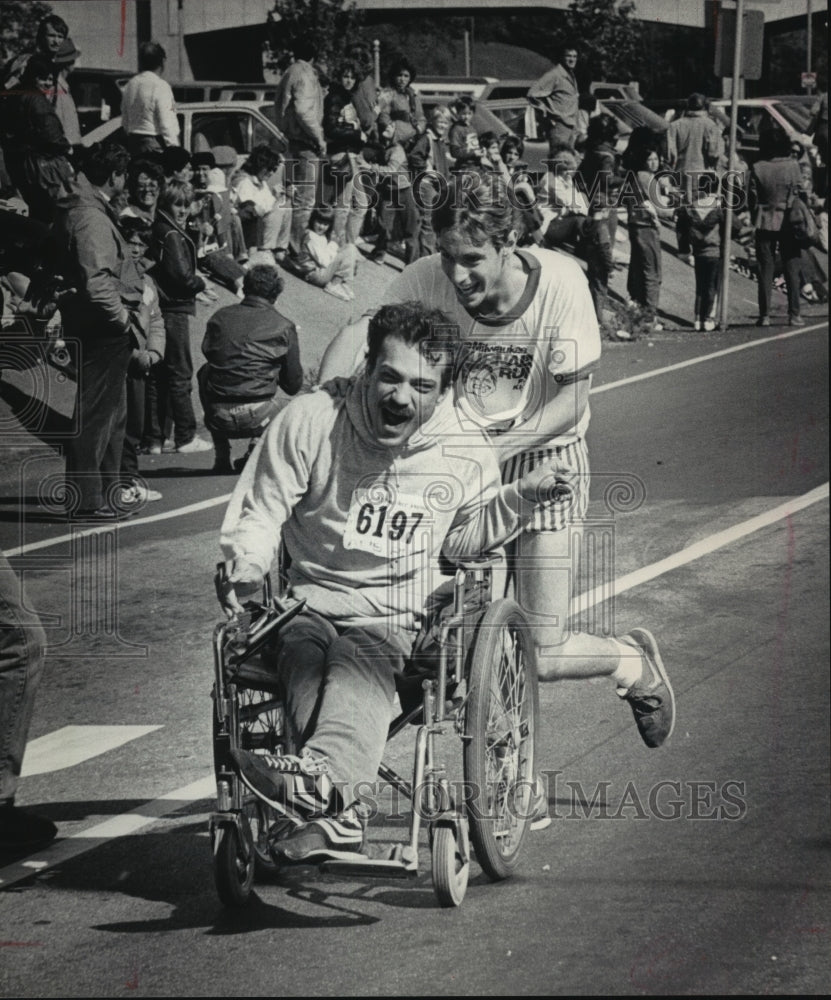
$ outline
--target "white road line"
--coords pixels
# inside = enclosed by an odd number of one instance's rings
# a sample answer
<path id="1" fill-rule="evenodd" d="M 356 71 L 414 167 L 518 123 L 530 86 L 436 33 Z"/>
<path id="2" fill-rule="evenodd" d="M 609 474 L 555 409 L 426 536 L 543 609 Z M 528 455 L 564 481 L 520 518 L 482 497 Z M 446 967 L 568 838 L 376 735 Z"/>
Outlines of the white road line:
<path id="1" fill-rule="evenodd" d="M 20 776 L 27 777 L 68 768 L 100 755 L 161 728 L 160 725 L 70 725 L 28 742 Z"/>
<path id="2" fill-rule="evenodd" d="M 115 528 L 119 530 L 171 519 L 214 507 L 229 501 L 232 494 L 228 493 L 217 497 L 211 498 L 169 511 L 143 517 L 136 517 L 126 521 L 97 526 L 86 531 L 73 534 L 65 534 L 55 537 L 4 550 L 6 558 L 12 558 L 68 542 L 77 537 L 104 533 Z"/>
<path id="3" fill-rule="evenodd" d="M 801 510 L 829 497 L 829 482 L 801 496 L 788 501 L 768 511 L 709 536 L 661 560 L 625 575 L 616 580 L 611 587 L 599 587 L 581 594 L 572 602 L 571 615 L 585 610 L 698 559 L 792 515 Z"/>
<path id="4" fill-rule="evenodd" d="M 215 794 L 215 777 L 211 774 L 145 804 L 130 812 L 109 818 L 85 830 L 57 842 L 40 852 L 0 869 L 0 888 L 7 888 L 35 874 L 65 863 L 107 841 L 120 837 L 134 834 L 159 819 L 168 816 L 192 802 L 208 798 Z"/>
<path id="5" fill-rule="evenodd" d="M 794 329 L 784 333 L 761 339 L 748 341 L 713 353 L 692 358 L 678 363 L 624 378 L 592 389 L 590 394 L 597 394 L 657 376 L 680 370 L 734 353 L 783 340 L 828 327 L 826 322 Z"/>
<path id="6" fill-rule="evenodd" d="M 598 394 L 661 375 L 676 371 L 733 353 L 822 329 L 829 324 L 825 322 L 796 329 L 764 339 L 754 340 L 719 351 L 691 359 L 672 365 L 631 376 L 590 389 L 591 394 Z M 228 493 L 218 497 L 208 499 L 169 511 L 144 517 L 134 518 L 116 525 L 120 529 L 127 529 L 174 518 L 214 507 L 228 502 L 232 494 Z M 46 539 L 5 550 L 8 559 L 68 542 L 74 537 L 68 533 L 54 538 Z M 83 534 L 98 534 L 113 529 L 113 524 L 92 528 Z"/>
<path id="7" fill-rule="evenodd" d="M 70 836 L 39 853 L 0 870 L 0 888 L 4 888 L 79 855 L 108 840 L 133 834 L 156 820 L 174 813 L 186 803 L 212 797 L 215 790 L 215 778 L 211 775 L 162 796 L 127 813 L 112 817 L 86 830 Z M 828 482 L 804 495 L 786 502 L 768 511 L 716 533 L 664 559 L 619 578 L 610 590 L 599 588 L 581 595 L 572 605 L 572 611 L 585 610 L 605 600 L 709 554 L 748 535 L 771 525 L 828 497 L 830 488 Z"/>

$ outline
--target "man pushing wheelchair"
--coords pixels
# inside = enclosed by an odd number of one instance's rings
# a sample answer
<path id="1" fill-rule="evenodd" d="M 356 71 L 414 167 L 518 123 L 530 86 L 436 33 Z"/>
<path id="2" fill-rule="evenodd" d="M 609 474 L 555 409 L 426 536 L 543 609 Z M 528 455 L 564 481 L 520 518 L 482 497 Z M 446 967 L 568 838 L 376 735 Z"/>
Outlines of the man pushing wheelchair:
<path id="1" fill-rule="evenodd" d="M 352 380 L 295 398 L 271 423 L 234 492 L 222 528 L 222 548 L 230 569 L 219 597 L 228 616 L 242 613 L 244 603 L 258 593 L 282 543 L 290 560 L 289 583 L 293 597 L 306 600 L 305 608 L 282 629 L 266 655 L 282 686 L 295 756 L 232 750 L 233 762 L 244 785 L 295 823 L 276 825 L 269 847 L 276 858 L 296 862 L 348 859 L 362 850 L 364 829 L 357 803 L 360 789 L 376 779 L 393 711 L 396 678 L 401 675 L 419 629 L 440 556 L 454 563 L 500 547 L 522 529 L 541 500 L 570 488 L 555 459 L 512 483 L 501 484 L 498 460 L 486 436 L 466 434 L 463 447 L 449 443 L 460 438 L 450 390 L 460 333 L 442 313 L 413 302 L 382 307 L 369 323 L 365 371 Z"/>

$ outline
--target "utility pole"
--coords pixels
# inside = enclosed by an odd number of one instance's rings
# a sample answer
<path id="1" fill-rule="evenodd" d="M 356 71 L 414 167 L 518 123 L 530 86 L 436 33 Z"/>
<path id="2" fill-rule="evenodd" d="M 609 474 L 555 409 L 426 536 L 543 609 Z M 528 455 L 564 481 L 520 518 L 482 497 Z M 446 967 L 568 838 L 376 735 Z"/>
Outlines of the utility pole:
<path id="1" fill-rule="evenodd" d="M 732 169 L 735 157 L 737 134 L 737 119 L 739 92 L 739 81 L 742 74 L 742 43 L 744 8 L 744 0 L 737 0 L 735 33 L 733 59 L 733 74 L 731 92 L 731 108 L 728 153 L 728 162 L 727 177 L 731 179 L 731 188 L 725 201 L 725 227 L 722 245 L 722 272 L 720 296 L 720 313 L 719 326 L 722 331 L 728 328 L 728 310 L 731 238 L 733 208 Z"/>
<path id="2" fill-rule="evenodd" d="M 809 74 L 812 72 L 812 0 L 807 0 L 807 38 L 806 69 Z M 810 83 L 806 89 L 809 95 L 813 93 L 814 87 Z"/>

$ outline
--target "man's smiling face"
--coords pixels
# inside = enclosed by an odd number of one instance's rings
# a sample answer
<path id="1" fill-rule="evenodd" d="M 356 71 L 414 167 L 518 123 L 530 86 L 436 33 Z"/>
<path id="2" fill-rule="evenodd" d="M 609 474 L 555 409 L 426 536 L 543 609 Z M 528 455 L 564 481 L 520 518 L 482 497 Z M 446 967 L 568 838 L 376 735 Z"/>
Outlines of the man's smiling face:
<path id="1" fill-rule="evenodd" d="M 428 348 L 423 355 L 418 346 L 408 344 L 394 336 L 387 336 L 382 343 L 373 368 L 369 373 L 367 391 L 367 404 L 370 429 L 378 443 L 388 447 L 398 447 L 407 442 L 432 415 L 446 390 L 441 387 L 449 359 L 446 353 L 431 354 Z"/>

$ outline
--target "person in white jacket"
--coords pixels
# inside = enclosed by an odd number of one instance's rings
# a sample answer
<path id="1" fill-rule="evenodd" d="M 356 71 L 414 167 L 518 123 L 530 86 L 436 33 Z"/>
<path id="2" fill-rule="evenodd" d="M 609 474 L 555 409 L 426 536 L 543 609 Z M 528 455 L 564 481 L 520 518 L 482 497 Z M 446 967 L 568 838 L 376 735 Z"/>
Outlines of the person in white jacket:
<path id="1" fill-rule="evenodd" d="M 393 711 L 394 681 L 411 649 L 432 584 L 432 571 L 441 555 L 453 561 L 492 550 L 524 528 L 542 491 L 554 492 L 570 486 L 555 460 L 508 485 L 501 485 L 496 455 L 484 434 L 460 448 L 447 446 L 458 420 L 448 392 L 459 333 L 442 312 L 413 302 L 382 307 L 369 323 L 366 371 L 351 381 L 297 397 L 274 419 L 263 437 L 256 462 L 250 460 L 231 499 L 222 530 L 222 547 L 230 568 L 222 602 L 227 614 L 242 611 L 242 601 L 257 592 L 283 541 L 291 560 L 290 583 L 294 596 L 307 599 L 307 607 L 280 632 L 273 664 L 286 692 L 287 713 L 300 754 L 290 759 L 239 751 L 233 754 L 242 780 L 260 797 L 306 821 L 272 843 L 274 854 L 295 861 L 341 858 L 361 849 L 364 829 L 354 806 L 361 784 L 375 780 Z"/>

